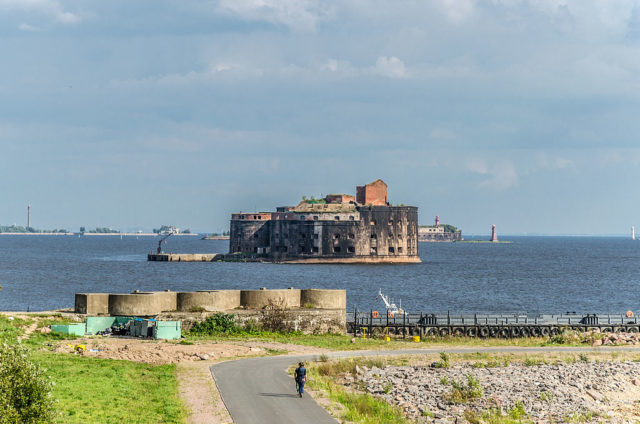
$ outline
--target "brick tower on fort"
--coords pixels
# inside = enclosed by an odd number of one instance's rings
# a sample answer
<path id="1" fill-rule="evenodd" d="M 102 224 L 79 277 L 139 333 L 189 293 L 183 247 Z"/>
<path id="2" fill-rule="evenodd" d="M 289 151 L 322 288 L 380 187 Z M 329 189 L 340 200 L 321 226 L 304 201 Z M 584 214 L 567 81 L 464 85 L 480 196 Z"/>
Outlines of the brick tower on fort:
<path id="1" fill-rule="evenodd" d="M 275 212 L 233 213 L 230 224 L 230 253 L 261 257 L 276 262 L 321 263 L 419 263 L 418 246 L 418 209 L 412 206 L 391 206 L 387 200 L 387 185 L 379 179 L 366 185 L 356 187 L 356 196 L 348 194 L 330 194 L 321 199 L 305 199 L 296 206 L 279 206 Z"/>

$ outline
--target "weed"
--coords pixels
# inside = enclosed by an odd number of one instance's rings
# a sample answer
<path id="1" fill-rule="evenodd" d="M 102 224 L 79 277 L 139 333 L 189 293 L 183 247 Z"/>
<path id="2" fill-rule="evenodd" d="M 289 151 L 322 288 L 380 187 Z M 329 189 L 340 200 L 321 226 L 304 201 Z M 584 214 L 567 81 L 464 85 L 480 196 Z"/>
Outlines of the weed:
<path id="1" fill-rule="evenodd" d="M 450 366 L 450 359 L 449 355 L 445 352 L 440 352 L 440 361 L 436 362 L 434 366 L 436 367 L 434 368 L 449 368 Z"/>
<path id="2" fill-rule="evenodd" d="M 522 419 L 528 415 L 525 410 L 524 405 L 521 401 L 516 401 L 515 405 L 509 411 L 508 415 L 512 418 L 518 420 Z"/>
<path id="3" fill-rule="evenodd" d="M 319 362 L 327 362 L 329 358 L 328 357 L 327 355 L 323 353 L 323 354 L 320 355 L 317 360 Z"/>
<path id="4" fill-rule="evenodd" d="M 544 363 L 543 360 L 535 358 L 528 357 L 524 360 L 523 364 L 526 366 L 536 366 L 540 365 Z"/>
<path id="5" fill-rule="evenodd" d="M 443 376 L 444 377 L 441 377 L 440 382 L 442 385 L 446 385 L 445 386 L 450 384 L 450 382 L 447 376 Z"/>
<path id="6" fill-rule="evenodd" d="M 195 342 L 185 340 L 181 340 L 178 344 L 183 345 L 193 345 L 194 343 Z"/>
<path id="7" fill-rule="evenodd" d="M 426 417 L 433 418 L 435 417 L 434 413 L 432 412 L 425 406 L 425 408 L 422 412 L 422 415 Z"/>
<path id="8" fill-rule="evenodd" d="M 592 422 L 596 418 L 605 418 L 603 415 L 597 412 L 593 411 L 586 410 L 582 410 L 582 411 L 570 413 L 565 416 L 563 422 L 570 423 L 583 423 Z"/>
<path id="9" fill-rule="evenodd" d="M 549 403 L 552 402 L 555 396 L 554 395 L 552 392 L 542 391 L 539 395 L 541 401 Z"/>
<path id="10" fill-rule="evenodd" d="M 579 356 L 580 361 L 583 362 L 589 362 L 589 360 L 588 356 L 584 353 L 580 353 Z"/>
<path id="11" fill-rule="evenodd" d="M 457 404 L 466 403 L 475 399 L 482 397 L 483 392 L 479 380 L 471 374 L 466 374 L 467 380 L 466 384 L 453 380 L 451 382 L 452 388 L 445 398 L 450 402 Z"/>
<path id="12" fill-rule="evenodd" d="M 390 382 L 386 382 L 383 389 L 385 394 L 388 394 L 391 390 L 393 387 L 392 383 Z"/>

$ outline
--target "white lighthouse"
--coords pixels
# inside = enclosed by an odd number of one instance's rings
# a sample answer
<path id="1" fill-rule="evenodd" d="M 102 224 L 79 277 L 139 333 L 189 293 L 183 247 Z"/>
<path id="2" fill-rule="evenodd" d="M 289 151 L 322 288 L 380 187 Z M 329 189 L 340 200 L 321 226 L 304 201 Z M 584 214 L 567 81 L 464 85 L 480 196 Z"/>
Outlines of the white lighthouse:
<path id="1" fill-rule="evenodd" d="M 635 228 L 633 225 L 631 228 L 631 239 L 634 240 L 636 239 L 635 234 Z"/>

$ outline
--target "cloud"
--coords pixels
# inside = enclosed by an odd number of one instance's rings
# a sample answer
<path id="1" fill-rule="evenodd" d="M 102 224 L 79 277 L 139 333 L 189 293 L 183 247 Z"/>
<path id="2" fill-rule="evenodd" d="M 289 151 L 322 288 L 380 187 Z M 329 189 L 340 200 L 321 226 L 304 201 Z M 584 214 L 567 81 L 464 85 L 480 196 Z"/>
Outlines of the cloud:
<path id="1" fill-rule="evenodd" d="M 38 27 L 23 23 L 19 25 L 18 29 L 22 31 L 34 32 L 38 32 L 42 31 L 42 29 Z"/>
<path id="2" fill-rule="evenodd" d="M 374 71 L 374 73 L 391 78 L 406 78 L 406 72 L 405 65 L 403 61 L 394 56 L 390 57 L 381 56 L 378 57 Z"/>
<path id="3" fill-rule="evenodd" d="M 81 17 L 78 15 L 65 10 L 59 2 L 55 0 L 0 0 L 0 10 L 5 10 L 9 11 L 14 10 L 21 11 L 25 11 L 29 13 L 38 13 L 55 19 L 57 22 L 65 24 L 73 24 L 81 21 Z"/>
<path id="4" fill-rule="evenodd" d="M 464 20 L 473 13 L 476 0 L 440 0 L 440 5 L 449 19 L 453 22 L 458 23 Z"/>
<path id="5" fill-rule="evenodd" d="M 509 160 L 503 160 L 492 163 L 488 163 L 485 159 L 472 158 L 467 160 L 467 169 L 473 173 L 482 175 L 484 178 L 477 182 L 478 187 L 499 191 L 506 190 L 518 185 L 519 181 L 518 173 L 514 164 Z"/>
<path id="6" fill-rule="evenodd" d="M 218 4 L 217 10 L 222 13 L 231 14 L 248 21 L 262 21 L 277 25 L 283 25 L 295 31 L 304 32 L 314 32 L 319 21 L 326 18 L 331 13 L 331 8 L 320 1 L 306 0 L 221 0 Z"/>

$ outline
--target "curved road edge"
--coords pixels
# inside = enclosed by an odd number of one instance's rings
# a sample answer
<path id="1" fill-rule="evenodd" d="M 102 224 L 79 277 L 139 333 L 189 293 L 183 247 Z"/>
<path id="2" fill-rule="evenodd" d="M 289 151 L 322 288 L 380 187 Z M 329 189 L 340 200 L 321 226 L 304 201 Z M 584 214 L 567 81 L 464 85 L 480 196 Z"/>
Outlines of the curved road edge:
<path id="1" fill-rule="evenodd" d="M 317 359 L 321 354 L 307 354 L 303 355 L 277 356 L 233 360 L 219 363 L 209 367 L 223 402 L 235 424 L 253 424 L 257 423 L 270 424 L 295 424 L 309 422 L 324 424 L 334 424 L 338 421 L 308 395 L 301 399 L 296 395 L 294 380 L 287 374 L 287 369 L 298 362 Z M 459 348 L 431 348 L 396 350 L 350 351 L 322 353 L 332 359 L 355 357 L 388 356 L 448 353 L 455 354 L 480 352 L 485 353 L 551 353 L 640 351 L 640 347 L 463 347 Z"/>

